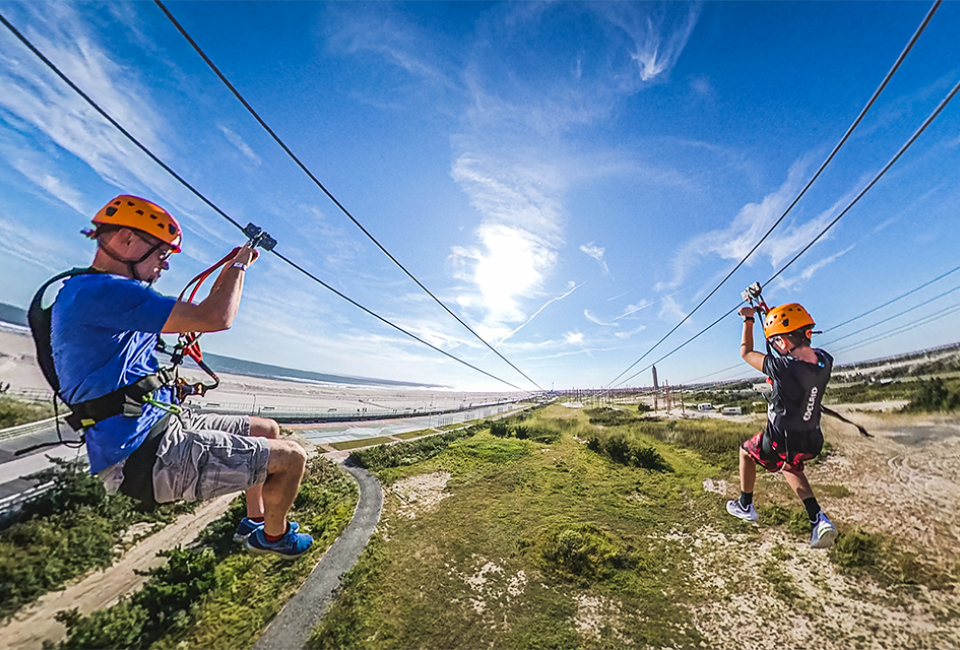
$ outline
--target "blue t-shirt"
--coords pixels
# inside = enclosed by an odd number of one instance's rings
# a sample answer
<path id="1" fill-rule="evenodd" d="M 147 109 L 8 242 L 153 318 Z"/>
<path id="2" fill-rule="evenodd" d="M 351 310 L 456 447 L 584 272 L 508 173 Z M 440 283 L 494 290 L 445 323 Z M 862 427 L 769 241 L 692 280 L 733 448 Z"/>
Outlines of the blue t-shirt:
<path id="1" fill-rule="evenodd" d="M 55 369 L 60 383 L 61 394 L 68 403 L 76 403 L 103 396 L 159 370 L 159 363 L 153 352 L 159 335 L 176 302 L 173 298 L 161 296 L 143 282 L 112 274 L 86 274 L 65 280 L 52 308 L 51 342 Z M 97 473 L 129 456 L 144 440 L 151 427 L 163 417 L 164 410 L 145 404 L 142 414 L 136 418 L 119 415 L 107 419 L 86 430 L 85 435 L 91 473 Z M 163 386 L 154 397 L 162 402 L 172 402 L 172 389 Z"/>

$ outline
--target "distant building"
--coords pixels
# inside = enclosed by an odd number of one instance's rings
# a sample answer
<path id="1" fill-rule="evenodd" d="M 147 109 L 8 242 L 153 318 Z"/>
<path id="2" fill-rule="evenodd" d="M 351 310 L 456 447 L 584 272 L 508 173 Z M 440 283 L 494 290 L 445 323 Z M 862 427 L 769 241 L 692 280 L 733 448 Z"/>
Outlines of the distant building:
<path id="1" fill-rule="evenodd" d="M 698 411 L 709 411 L 713 410 L 713 408 L 712 404 L 708 403 L 702 403 L 697 405 Z"/>
<path id="2" fill-rule="evenodd" d="M 722 412 L 723 415 L 742 415 L 742 408 L 738 406 L 734 407 L 723 407 Z"/>

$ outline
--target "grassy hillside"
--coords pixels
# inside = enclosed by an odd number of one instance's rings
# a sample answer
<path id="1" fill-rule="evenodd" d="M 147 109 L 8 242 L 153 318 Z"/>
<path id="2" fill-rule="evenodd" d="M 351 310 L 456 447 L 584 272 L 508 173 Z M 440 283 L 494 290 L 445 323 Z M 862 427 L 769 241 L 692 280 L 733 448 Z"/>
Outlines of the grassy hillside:
<path id="1" fill-rule="evenodd" d="M 310 639 L 312 648 L 480 648 L 767 647 L 770 640 L 792 647 L 844 648 L 867 647 L 886 633 L 896 647 L 944 647 L 958 632 L 944 622 L 960 615 L 952 574 L 935 573 L 881 534 L 847 527 L 832 552 L 809 549 L 806 516 L 780 477 L 762 476 L 756 492 L 762 518 L 758 527 L 727 516 L 722 492 L 735 495 L 736 448 L 756 427 L 720 421 L 694 423 L 641 420 L 633 412 L 603 410 L 586 413 L 553 405 L 525 421 L 459 440 L 428 460 L 384 467 L 377 472 L 388 487 L 382 524 L 355 568 L 346 575 L 340 595 Z M 841 484 L 815 485 L 827 507 L 853 494 Z M 909 610 L 921 624 L 913 631 L 901 624 L 879 633 L 878 621 L 896 620 Z"/>

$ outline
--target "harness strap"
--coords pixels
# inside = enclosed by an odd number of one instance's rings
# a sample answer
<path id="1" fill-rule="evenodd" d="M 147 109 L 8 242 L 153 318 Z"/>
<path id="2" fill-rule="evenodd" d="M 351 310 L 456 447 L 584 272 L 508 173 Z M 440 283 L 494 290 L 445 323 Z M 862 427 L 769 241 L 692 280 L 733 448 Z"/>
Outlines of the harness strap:
<path id="1" fill-rule="evenodd" d="M 102 396 L 82 402 L 68 405 L 72 412 L 66 419 L 67 423 L 76 430 L 88 428 L 99 422 L 118 415 L 123 415 L 129 417 L 138 417 L 142 414 L 143 405 L 157 389 L 169 383 L 165 372 L 158 372 L 141 378 L 135 382 Z"/>
<path id="2" fill-rule="evenodd" d="M 141 502 L 145 508 L 152 509 L 157 505 L 153 483 L 153 469 L 156 462 L 160 443 L 169 426 L 171 414 L 167 413 L 150 429 L 146 437 L 139 447 L 128 456 L 123 467 L 124 480 L 119 487 L 119 492 Z"/>

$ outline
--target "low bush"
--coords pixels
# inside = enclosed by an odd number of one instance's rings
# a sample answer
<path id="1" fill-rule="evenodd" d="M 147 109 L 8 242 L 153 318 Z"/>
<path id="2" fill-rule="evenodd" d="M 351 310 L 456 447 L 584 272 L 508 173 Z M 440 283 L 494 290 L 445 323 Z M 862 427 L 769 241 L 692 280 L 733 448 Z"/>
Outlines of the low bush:
<path id="1" fill-rule="evenodd" d="M 42 403 L 27 402 L 8 396 L 0 396 L 0 429 L 12 427 L 53 417 L 54 412 L 51 404 L 46 402 Z"/>
<path id="2" fill-rule="evenodd" d="M 33 476 L 42 482 L 53 481 L 55 486 L 26 503 L 14 523 L 0 535 L 0 618 L 4 618 L 49 590 L 60 588 L 67 581 L 92 568 L 111 566 L 123 531 L 135 523 L 148 522 L 168 523 L 180 514 L 194 509 L 196 504 L 164 504 L 153 510 L 145 511 L 134 501 L 123 495 L 107 495 L 100 479 L 89 474 L 85 461 L 66 461 L 54 458 L 55 466 Z"/>
<path id="3" fill-rule="evenodd" d="M 845 568 L 859 568 L 872 566 L 876 564 L 881 548 L 881 538 L 877 535 L 858 529 L 850 533 L 840 535 L 830 550 L 830 557 L 838 566 Z"/>
<path id="4" fill-rule="evenodd" d="M 409 465 L 431 458 L 439 454 L 455 441 L 471 436 L 484 429 L 485 425 L 474 425 L 469 427 L 432 436 L 426 438 L 402 442 L 391 445 L 382 445 L 352 452 L 349 459 L 356 464 L 374 472 L 388 468 Z"/>
<path id="5" fill-rule="evenodd" d="M 605 577 L 618 568 L 625 568 L 629 563 L 616 541 L 600 529 L 588 524 L 581 524 L 553 531 L 542 543 L 541 555 L 547 567 L 563 577 L 579 583 L 588 584 Z"/>
<path id="6" fill-rule="evenodd" d="M 621 464 L 634 466 L 655 471 L 666 471 L 671 473 L 672 469 L 656 449 L 647 445 L 633 444 L 621 435 L 613 435 L 602 439 L 595 436 L 588 439 L 587 447 L 592 451 L 605 455 L 615 462 Z"/>
<path id="7" fill-rule="evenodd" d="M 600 425 L 607 427 L 618 426 L 632 423 L 638 421 L 635 415 L 631 412 L 615 408 L 605 407 L 598 407 L 600 408 L 586 409 L 583 412 L 588 416 L 590 424 Z"/>
<path id="8" fill-rule="evenodd" d="M 960 410 L 960 390 L 948 388 L 941 378 L 934 378 L 928 381 L 920 381 L 918 389 L 910 401 L 901 411 L 908 413 L 923 412 L 955 411 Z"/>

